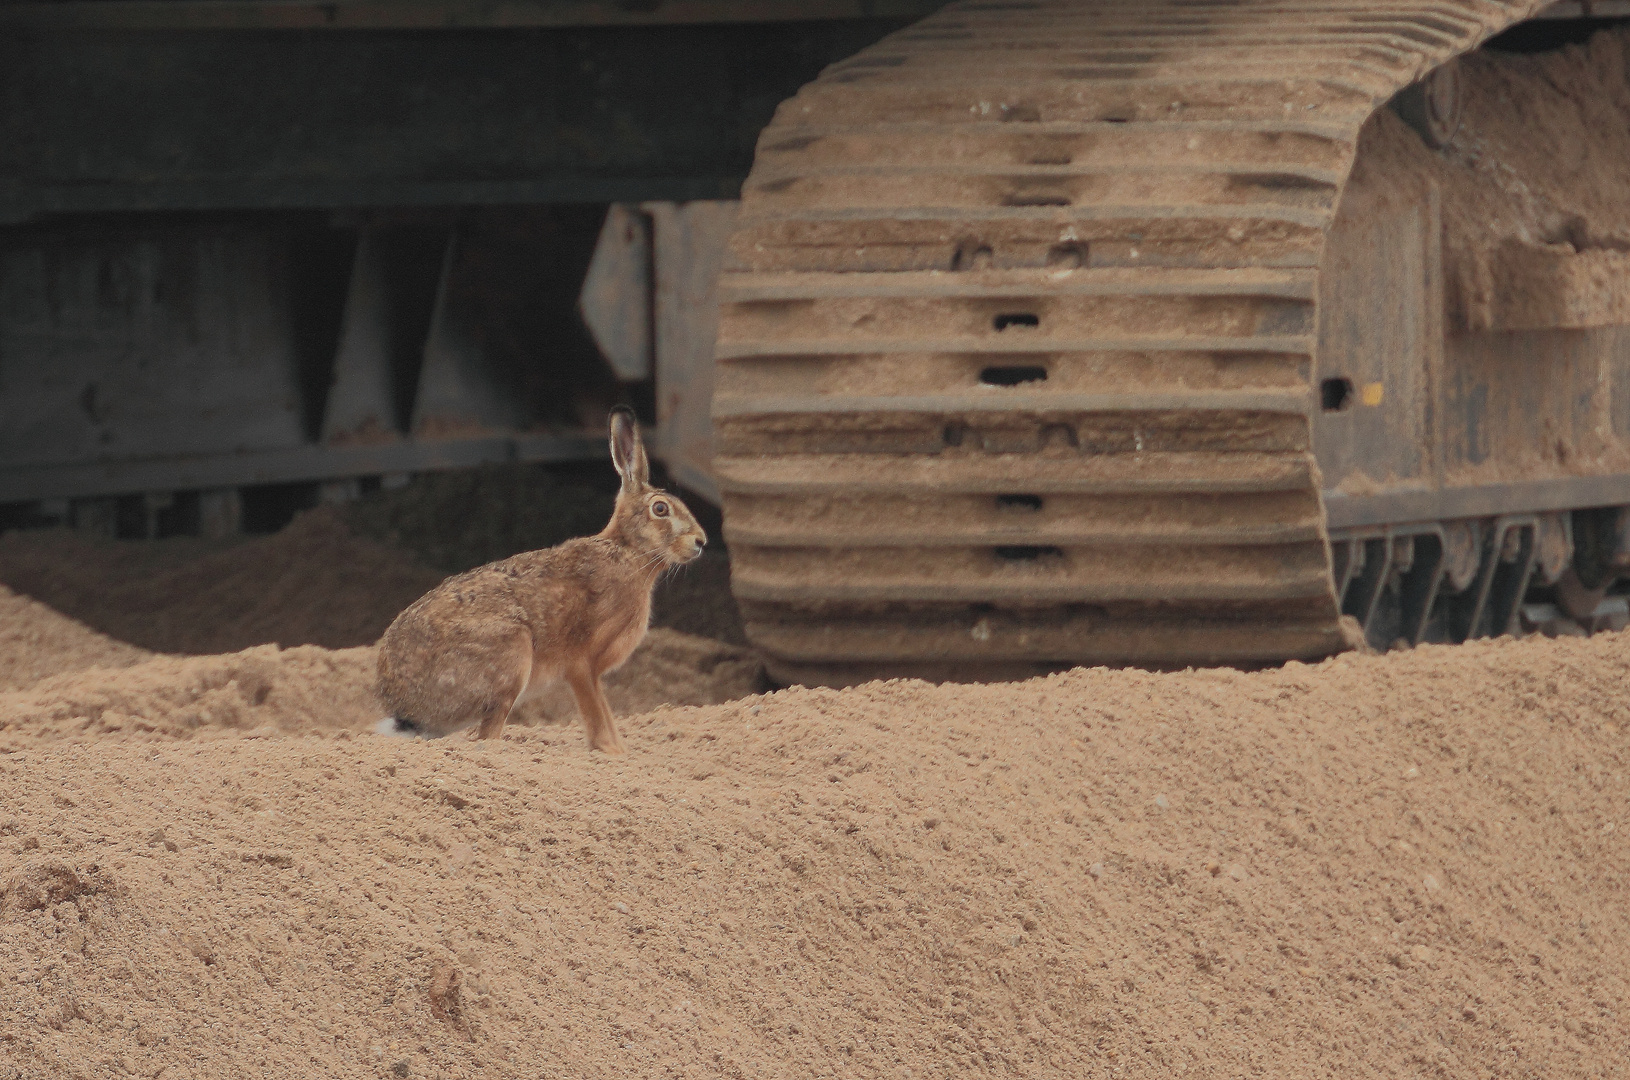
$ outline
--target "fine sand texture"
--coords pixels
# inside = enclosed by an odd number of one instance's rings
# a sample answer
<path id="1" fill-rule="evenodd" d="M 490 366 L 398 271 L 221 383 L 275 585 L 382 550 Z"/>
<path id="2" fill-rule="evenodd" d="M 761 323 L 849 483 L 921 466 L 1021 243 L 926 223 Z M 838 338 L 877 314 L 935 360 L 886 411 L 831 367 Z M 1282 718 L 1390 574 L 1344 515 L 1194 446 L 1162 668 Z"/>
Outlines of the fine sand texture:
<path id="1" fill-rule="evenodd" d="M 874 684 L 848 691 L 791 690 L 710 707 L 667 707 L 623 721 L 628 758 L 590 754 L 575 726 L 513 726 L 502 740 L 424 742 L 353 733 L 374 717 L 361 691 L 367 650 L 270 649 L 67 675 L 0 699 L 0 1077 L 149 1077 L 1606 1077 L 1622 1074 L 1630 1033 L 1628 637 L 1590 638 L 1486 642 L 1251 673 L 1081 670 L 1015 685 Z"/>
<path id="2" fill-rule="evenodd" d="M 96 667 L 120 668 L 141 662 L 152 655 L 148 651 L 116 640 L 93 630 L 28 597 L 18 595 L 0 584 L 0 694 L 27 687 L 50 675 Z"/>
<path id="3" fill-rule="evenodd" d="M 0 694 L 0 753 L 24 736 L 86 742 L 114 735 L 168 739 L 247 734 L 369 732 L 383 714 L 372 693 L 377 653 L 372 646 L 333 651 L 307 645 L 284 650 L 268 645 L 220 656 L 158 657 L 116 671 L 103 667 L 44 678 L 25 689 Z M 716 642 L 657 627 L 623 666 L 605 677 L 608 699 L 619 715 L 648 711 L 664 704 L 705 705 L 737 699 L 763 689 L 761 664 L 748 652 Z M 513 724 L 578 723 L 570 690 L 560 683 L 516 711 Z"/>

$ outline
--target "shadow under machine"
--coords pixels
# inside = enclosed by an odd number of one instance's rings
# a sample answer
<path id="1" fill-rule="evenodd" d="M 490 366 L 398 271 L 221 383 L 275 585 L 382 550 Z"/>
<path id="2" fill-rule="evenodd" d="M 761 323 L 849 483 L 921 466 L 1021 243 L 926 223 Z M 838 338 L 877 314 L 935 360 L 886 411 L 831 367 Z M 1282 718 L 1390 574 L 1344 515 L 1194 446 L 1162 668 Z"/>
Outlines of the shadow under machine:
<path id="1" fill-rule="evenodd" d="M 747 632 L 780 680 L 841 683 L 886 674 L 961 677 L 1026 674 L 1078 663 L 1174 665 L 1314 659 L 1348 647 L 1623 626 L 1630 488 L 1630 216 L 1588 169 L 1630 155 L 1614 89 L 1626 83 L 1623 12 L 1611 3 L 1333 3 L 1290 17 L 1272 3 L 833 3 L 651 4 L 300 3 L 75 0 L 2 5 L 6 178 L 0 197 L 0 500 L 13 516 L 56 517 L 127 533 L 231 529 L 273 491 L 336 499 L 413 472 L 494 461 L 599 458 L 605 407 L 631 394 L 654 426 L 653 448 L 683 484 L 720 502 Z"/>

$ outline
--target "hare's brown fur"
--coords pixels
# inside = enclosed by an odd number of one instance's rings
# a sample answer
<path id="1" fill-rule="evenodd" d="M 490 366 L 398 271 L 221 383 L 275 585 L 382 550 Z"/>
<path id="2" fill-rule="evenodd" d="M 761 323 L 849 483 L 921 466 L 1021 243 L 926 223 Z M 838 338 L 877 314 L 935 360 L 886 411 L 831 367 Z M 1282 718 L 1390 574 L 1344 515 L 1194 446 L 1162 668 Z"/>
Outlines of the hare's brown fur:
<path id="1" fill-rule="evenodd" d="M 481 739 L 499 736 L 515 704 L 556 678 L 564 678 L 572 689 L 592 746 L 619 755 L 624 746 L 601 684 L 601 676 L 624 662 L 647 633 L 652 589 L 664 570 L 697 557 L 705 542 L 705 533 L 675 496 L 650 486 L 645 455 L 632 414 L 621 409 L 612 416 L 612 455 L 623 481 L 610 522 L 596 536 L 574 539 L 549 549 L 524 553 L 451 577 L 403 611 L 384 634 L 379 648 L 377 692 L 395 729 L 435 737 L 475 725 Z"/>

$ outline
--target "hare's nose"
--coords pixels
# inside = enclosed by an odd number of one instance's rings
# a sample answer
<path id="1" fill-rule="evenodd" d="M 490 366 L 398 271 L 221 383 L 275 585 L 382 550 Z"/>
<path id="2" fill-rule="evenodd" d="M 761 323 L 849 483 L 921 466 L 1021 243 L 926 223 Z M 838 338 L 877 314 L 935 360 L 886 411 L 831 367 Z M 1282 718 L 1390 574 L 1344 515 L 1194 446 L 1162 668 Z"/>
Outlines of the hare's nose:
<path id="1" fill-rule="evenodd" d="M 706 542 L 705 537 L 698 536 L 694 538 L 695 545 L 698 551 L 702 550 L 705 546 Z"/>

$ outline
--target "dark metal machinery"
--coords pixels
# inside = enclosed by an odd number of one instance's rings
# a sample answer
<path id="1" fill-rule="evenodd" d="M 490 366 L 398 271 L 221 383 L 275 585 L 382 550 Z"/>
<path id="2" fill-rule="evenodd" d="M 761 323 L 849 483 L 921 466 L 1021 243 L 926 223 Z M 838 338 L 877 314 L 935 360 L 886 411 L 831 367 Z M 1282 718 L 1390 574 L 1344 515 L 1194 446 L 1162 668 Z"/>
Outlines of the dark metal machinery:
<path id="1" fill-rule="evenodd" d="M 825 73 L 778 112 L 743 191 L 720 325 L 715 457 L 743 620 L 779 680 L 836 683 L 907 673 L 932 678 L 1027 675 L 1077 664 L 1184 665 L 1314 659 L 1356 644 L 1460 640 L 1539 626 L 1569 632 L 1625 622 L 1624 599 L 1604 592 L 1623 565 L 1622 529 L 1600 527 L 1601 572 L 1587 584 L 1578 536 L 1630 499 L 1626 263 L 1621 241 L 1559 234 L 1488 240 L 1453 271 L 1476 306 L 1450 310 L 1440 199 L 1463 191 L 1444 152 L 1457 135 L 1457 59 L 1534 16 L 1624 15 L 1601 5 L 1552 10 L 1527 2 L 1371 0 L 1308 4 L 1037 0 L 955 4 Z M 1367 159 L 1364 139 L 1388 134 L 1388 156 Z M 1486 241 L 1456 232 L 1456 253 Z"/>
<path id="2" fill-rule="evenodd" d="M 194 528 L 233 529 L 242 492 L 289 483 L 342 499 L 361 483 L 484 462 L 600 458 L 602 414 L 623 393 L 651 401 L 650 380 L 622 389 L 579 321 L 574 304 L 608 204 L 734 199 L 774 107 L 826 66 L 935 7 L 917 0 L 862 0 L 623 4 L 609 0 L 238 2 L 70 2 L 0 3 L 0 503 L 0 515 L 151 532 L 185 503 Z"/>

